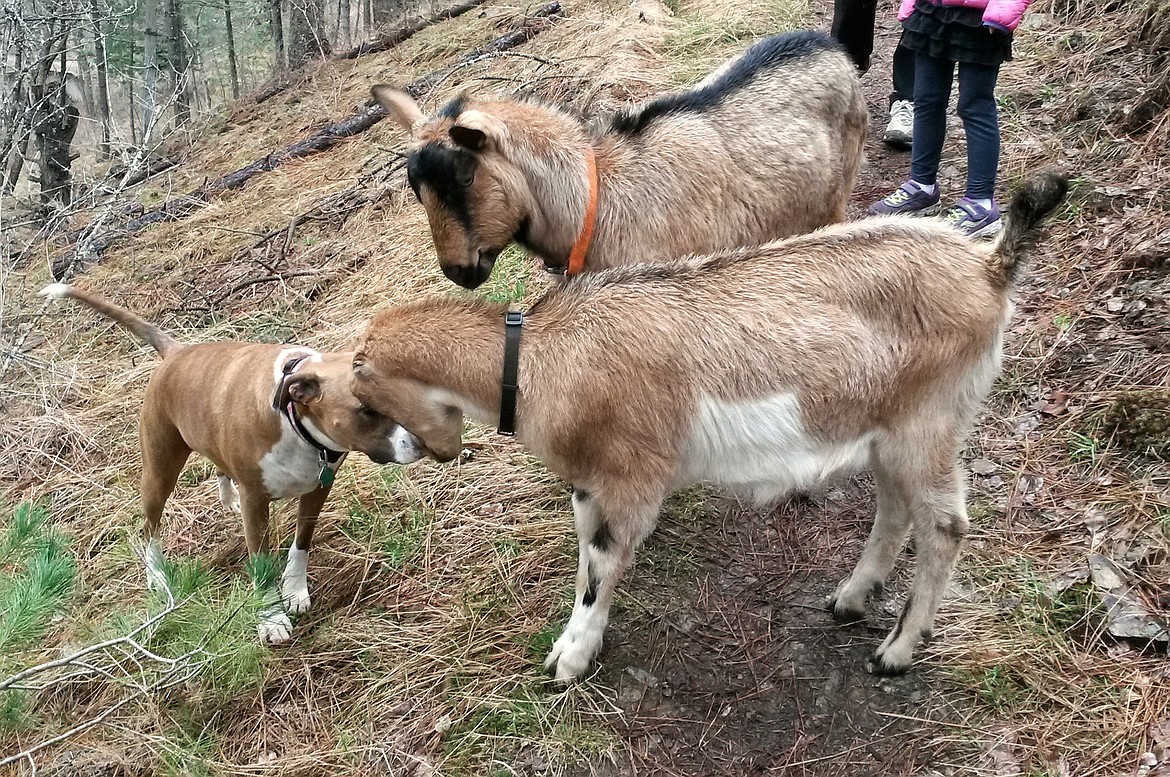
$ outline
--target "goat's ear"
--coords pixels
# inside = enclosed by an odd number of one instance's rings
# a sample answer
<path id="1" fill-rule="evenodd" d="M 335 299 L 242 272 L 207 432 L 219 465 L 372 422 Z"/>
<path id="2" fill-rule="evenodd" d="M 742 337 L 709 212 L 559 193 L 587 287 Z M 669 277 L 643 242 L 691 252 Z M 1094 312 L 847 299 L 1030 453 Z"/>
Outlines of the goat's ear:
<path id="1" fill-rule="evenodd" d="M 287 390 L 289 398 L 295 403 L 304 405 L 320 399 L 322 391 L 320 381 L 316 376 L 308 375 L 295 375 L 288 381 Z"/>
<path id="2" fill-rule="evenodd" d="M 383 108 L 389 117 L 402 127 L 413 134 L 415 128 L 425 121 L 425 117 L 418 105 L 410 95 L 403 91 L 383 84 L 379 84 L 371 87 L 371 93 L 374 98 Z"/>
<path id="3" fill-rule="evenodd" d="M 506 126 L 499 119 L 481 111 L 472 109 L 462 112 L 456 120 L 455 124 L 449 129 L 449 136 L 455 144 L 473 151 L 482 151 L 490 145 L 499 147 L 507 134 Z"/>

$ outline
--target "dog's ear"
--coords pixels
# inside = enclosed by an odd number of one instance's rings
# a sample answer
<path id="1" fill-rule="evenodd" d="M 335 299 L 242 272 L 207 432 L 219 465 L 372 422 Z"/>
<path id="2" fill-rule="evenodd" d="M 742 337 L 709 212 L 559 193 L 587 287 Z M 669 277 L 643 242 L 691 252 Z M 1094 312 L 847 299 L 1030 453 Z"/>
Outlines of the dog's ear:
<path id="1" fill-rule="evenodd" d="M 319 400 L 322 395 L 320 381 L 316 376 L 308 375 L 294 375 L 287 383 L 287 392 L 290 399 L 295 403 L 304 405 Z"/>

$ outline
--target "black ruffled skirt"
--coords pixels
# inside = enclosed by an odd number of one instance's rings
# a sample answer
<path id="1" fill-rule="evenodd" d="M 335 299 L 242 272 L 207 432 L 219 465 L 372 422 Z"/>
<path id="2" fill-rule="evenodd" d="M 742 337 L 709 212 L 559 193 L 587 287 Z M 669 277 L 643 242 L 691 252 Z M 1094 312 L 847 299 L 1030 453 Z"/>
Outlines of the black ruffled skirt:
<path id="1" fill-rule="evenodd" d="M 998 65 L 1012 58 L 1011 45 L 1013 36 L 982 25 L 982 10 L 959 7 L 934 5 L 930 0 L 917 0 L 914 12 L 903 22 L 904 32 L 901 43 L 908 49 L 946 60 L 986 65 Z"/>

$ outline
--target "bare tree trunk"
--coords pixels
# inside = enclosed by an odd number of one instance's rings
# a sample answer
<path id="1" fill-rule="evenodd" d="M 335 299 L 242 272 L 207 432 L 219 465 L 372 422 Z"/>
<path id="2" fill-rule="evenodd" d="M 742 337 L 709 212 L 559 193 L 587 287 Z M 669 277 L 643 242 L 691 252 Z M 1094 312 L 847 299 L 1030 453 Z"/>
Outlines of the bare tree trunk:
<path id="1" fill-rule="evenodd" d="M 104 35 L 101 25 L 101 18 L 98 4 L 98 0 L 90 0 L 90 12 L 94 38 L 94 48 L 96 75 L 96 110 L 101 126 L 101 138 L 98 148 L 99 156 L 106 159 L 110 154 L 110 148 L 111 128 L 106 57 Z"/>
<path id="2" fill-rule="evenodd" d="M 224 8 L 229 71 L 233 99 L 239 99 L 240 89 L 232 16 L 231 0 L 224 0 Z"/>
<path id="3" fill-rule="evenodd" d="M 190 57 L 186 50 L 181 7 L 178 0 L 164 0 L 164 9 L 166 24 L 171 92 L 174 97 L 175 104 L 174 123 L 176 127 L 184 124 L 190 119 L 191 87 L 188 77 L 190 66 Z"/>
<path id="4" fill-rule="evenodd" d="M 3 179 L 0 183 L 0 193 L 9 194 L 14 190 L 23 166 L 28 140 L 28 127 L 29 99 L 23 60 L 23 39 L 21 26 L 16 25 L 16 39 L 14 43 L 15 60 L 14 79 L 3 108 L 3 143 L 0 147 L 0 162 L 4 164 Z"/>
<path id="5" fill-rule="evenodd" d="M 331 47 L 324 28 L 324 0 L 292 0 L 290 6 L 288 54 L 288 66 L 290 70 L 295 69 L 309 61 L 331 54 Z"/>
<path id="6" fill-rule="evenodd" d="M 74 158 L 71 151 L 71 144 L 78 125 L 79 111 L 67 94 L 68 27 L 63 20 L 60 34 L 48 37 L 49 56 L 44 57 L 35 77 L 31 92 L 34 98 L 33 128 L 39 160 L 39 185 L 43 204 L 47 206 L 56 203 L 67 207 L 72 201 L 71 164 Z M 51 75 L 52 59 L 60 58 L 58 75 Z M 58 51 L 52 52 L 53 45 L 59 47 Z"/>
<path id="7" fill-rule="evenodd" d="M 274 71 L 282 71 L 287 65 L 284 41 L 282 7 L 283 0 L 271 0 L 271 32 L 274 45 L 275 62 Z"/>
<path id="8" fill-rule="evenodd" d="M 370 0 L 372 9 L 372 24 L 376 29 L 381 30 L 389 26 L 403 15 L 408 4 L 407 0 Z"/>
<path id="9" fill-rule="evenodd" d="M 355 0 L 358 4 L 358 17 L 357 34 L 365 37 L 369 37 L 369 0 Z"/>
<path id="10" fill-rule="evenodd" d="M 157 83 L 158 79 L 157 46 L 159 33 L 158 18 L 158 8 L 159 0 L 144 0 L 145 8 L 145 26 L 143 36 L 144 43 L 143 58 L 143 82 L 142 132 L 144 140 L 153 121 L 157 103 Z"/>

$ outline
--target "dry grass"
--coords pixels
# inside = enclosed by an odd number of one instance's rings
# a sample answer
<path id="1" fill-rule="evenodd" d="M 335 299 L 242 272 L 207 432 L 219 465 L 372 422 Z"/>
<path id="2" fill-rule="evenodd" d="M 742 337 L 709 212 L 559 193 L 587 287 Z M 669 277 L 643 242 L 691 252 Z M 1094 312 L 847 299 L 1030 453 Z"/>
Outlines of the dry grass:
<path id="1" fill-rule="evenodd" d="M 1059 2 L 1038 6 L 1000 78 L 1003 172 L 1010 181 L 1054 160 L 1076 177 L 1073 197 L 1037 258 L 1009 333 L 1007 365 L 971 453 L 996 463 L 997 473 L 975 480 L 972 541 L 960 564 L 954 600 L 945 605 L 931 656 L 955 684 L 955 698 L 979 700 L 968 732 L 983 731 L 986 741 L 963 773 L 1001 774 L 1008 763 L 1028 774 L 1110 775 L 1135 773 L 1143 752 L 1166 747 L 1154 739 L 1154 726 L 1165 723 L 1170 702 L 1170 674 L 1164 657 L 1109 638 L 1100 601 L 1087 579 L 1087 553 L 1103 553 L 1130 570 L 1136 594 L 1164 618 L 1170 573 L 1170 474 L 1163 461 L 1133 454 L 1100 427 L 1102 412 L 1119 396 L 1170 382 L 1170 330 L 1163 315 L 1144 312 L 1167 303 L 1166 259 L 1170 256 L 1170 204 L 1164 196 L 1170 177 L 1170 100 L 1164 101 L 1157 116 L 1135 132 L 1131 116 L 1167 71 L 1166 45 L 1142 33 L 1144 21 L 1167 8 L 1156 0 L 1106 12 L 1104 3 L 1083 0 L 1070 7 Z"/>
<path id="2" fill-rule="evenodd" d="M 607 697 L 590 686 L 562 692 L 548 686 L 536 669 L 570 606 L 575 548 L 565 487 L 514 445 L 484 430 L 471 429 L 467 461 L 448 467 L 378 468 L 362 460 L 346 465 L 322 520 L 309 568 L 315 610 L 299 623 L 293 645 L 267 654 L 241 691 L 226 694 L 205 676 L 184 692 L 141 701 L 56 751 L 60 764 L 147 762 L 163 774 L 319 774 L 323 772 L 487 775 L 518 758 L 540 758 L 554 775 L 582 758 L 604 758 L 617 744 L 606 727 Z M 117 246 L 80 281 L 191 342 L 222 338 L 297 341 L 332 349 L 350 341 L 376 307 L 452 290 L 437 269 L 426 223 L 393 162 L 404 138 L 388 122 L 330 152 L 283 166 L 177 223 L 160 225 Z M 43 502 L 81 560 L 75 604 L 56 625 L 45 650 L 20 657 L 29 663 L 99 634 L 114 612 L 132 620 L 145 612 L 148 598 L 130 539 L 138 533 L 136 410 L 155 356 L 115 327 L 68 303 L 44 308 L 32 293 L 49 279 L 44 268 L 7 276 L 5 326 L 26 323 L 43 333 L 45 343 L 11 366 L 0 434 L 0 479 L 10 506 L 23 499 Z M 245 102 L 174 148 L 187 162 L 134 193 L 148 207 L 192 188 L 353 111 L 374 82 L 408 82 L 506 28 L 526 8 L 498 2 L 475 14 L 425 30 L 397 49 L 311 72 L 301 86 L 258 107 Z M 533 92 L 592 111 L 647 96 L 670 85 L 662 44 L 672 19 L 642 21 L 615 1 L 581 4 L 522 50 L 454 72 L 430 100 L 432 106 L 463 89 Z M 226 601 L 244 562 L 237 521 L 221 512 L 211 467 L 194 459 L 166 510 L 166 547 L 170 557 L 195 557 L 212 566 L 212 596 Z M 98 683 L 69 703 L 45 697 L 31 703 L 34 728 L 0 731 L 4 751 L 33 743 L 124 698 L 120 685 Z M 530 262 L 512 257 L 511 284 L 531 300 L 545 283 Z M 357 191 L 364 197 L 356 206 L 287 228 L 298 215 Z M 275 509 L 276 539 L 286 547 L 291 533 L 291 507 Z"/>
<path id="3" fill-rule="evenodd" d="M 1164 112 L 1134 133 L 1118 129 L 1130 113 L 1099 107 L 1101 94 L 1137 106 L 1157 81 L 1156 29 L 1140 42 L 1142 3 L 1126 14 L 1104 14 L 1093 0 L 1082 0 L 1072 16 L 1056 14 L 1021 36 L 1016 62 L 1003 70 L 1005 174 L 1010 178 L 1051 159 L 1063 160 L 1080 177 L 1074 204 L 1053 231 L 1012 326 L 1007 371 L 971 452 L 996 462 L 1003 478 L 977 481 L 974 534 L 927 662 L 949 681 L 957 715 L 970 721 L 960 738 L 982 742 L 962 773 L 996 774 L 996 754 L 1007 753 L 1029 775 L 1130 773 L 1170 701 L 1166 662 L 1108 642 L 1085 584 L 1055 585 L 1095 550 L 1131 564 L 1150 599 L 1165 591 L 1170 520 L 1166 467 L 1122 453 L 1083 424 L 1103 402 L 1136 386 L 1165 386 L 1170 376 L 1164 320 L 1109 311 L 1108 299 L 1165 301 L 1170 208 L 1166 203 L 1170 114 Z M 448 467 L 377 468 L 361 460 L 346 465 L 322 521 L 309 569 L 315 606 L 288 647 L 270 652 L 243 690 L 225 695 L 208 681 L 194 681 L 184 693 L 142 701 L 58 752 L 65 758 L 148 763 L 161 774 L 507 774 L 511 764 L 542 762 L 556 775 L 581 758 L 605 760 L 619 745 L 606 725 L 610 692 L 589 684 L 562 693 L 545 685 L 536 667 L 570 604 L 574 551 L 566 488 L 516 446 L 481 429 L 471 429 L 466 460 Z M 392 162 L 404 138 L 385 122 L 328 153 L 281 167 L 181 222 L 154 228 L 118 246 L 82 282 L 192 341 L 225 338 L 297 341 L 324 348 L 343 347 L 376 308 L 431 293 L 453 293 L 437 270 L 425 220 Z M 43 311 L 31 294 L 48 280 L 46 269 L 6 276 L 4 329 L 41 331 L 45 338 L 7 373 L 0 428 L 0 479 L 7 503 L 42 500 L 80 559 L 74 607 L 54 627 L 42 657 L 88 638 L 115 613 L 142 613 L 147 595 L 128 539 L 137 533 L 135 412 L 154 357 L 111 325 L 64 303 Z M 695 77 L 752 37 L 789 26 L 807 12 L 805 5 L 741 0 L 686 0 L 643 20 L 621 0 L 569 4 L 570 14 L 522 49 L 454 72 L 428 101 L 431 107 L 463 89 L 535 93 L 601 111 Z M 526 7 L 499 3 L 419 33 L 399 49 L 321 68 L 299 88 L 260 106 L 241 104 L 182 148 L 185 164 L 135 194 L 147 205 L 192 188 L 351 112 L 374 82 L 404 83 L 498 33 Z M 193 462 L 167 508 L 167 553 L 197 557 L 214 566 L 214 594 L 223 598 L 243 564 L 239 526 L 219 508 L 211 468 Z M 39 729 L 0 732 L 4 751 L 64 728 L 118 698 L 121 688 L 109 683 L 75 697 L 38 700 Z M 288 230 L 295 216 L 354 190 L 364 201 Z M 545 281 L 517 256 L 510 272 L 530 301 Z M 1056 388 L 1073 395 L 1067 414 L 1044 416 L 1031 408 Z M 282 547 L 290 540 L 291 510 L 274 511 Z M 1020 475 L 1043 475 L 1043 489 L 1023 493 Z M 1089 458 L 1077 433 L 1095 440 Z"/>

